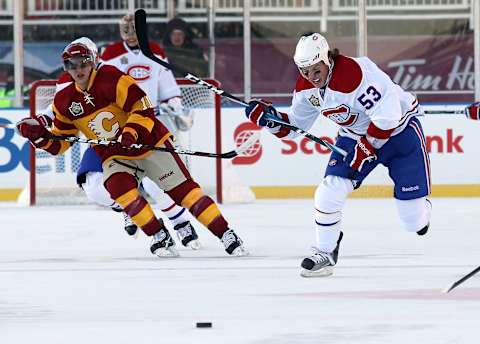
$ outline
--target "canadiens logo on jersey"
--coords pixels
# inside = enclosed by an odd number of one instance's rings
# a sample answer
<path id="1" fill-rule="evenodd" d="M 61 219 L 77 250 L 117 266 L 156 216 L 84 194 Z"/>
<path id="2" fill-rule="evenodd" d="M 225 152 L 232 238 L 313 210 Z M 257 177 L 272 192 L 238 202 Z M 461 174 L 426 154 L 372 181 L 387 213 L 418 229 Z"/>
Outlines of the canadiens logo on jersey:
<path id="1" fill-rule="evenodd" d="M 151 67 L 147 65 L 133 65 L 128 68 L 128 69 L 126 73 L 136 80 L 136 81 L 140 81 L 145 80 L 149 78 L 151 73 Z"/>
<path id="2" fill-rule="evenodd" d="M 320 99 L 314 95 L 312 94 L 308 99 L 313 106 L 319 107 L 320 105 Z"/>
<path id="3" fill-rule="evenodd" d="M 350 112 L 350 108 L 344 104 L 337 107 L 328 109 L 322 111 L 322 115 L 333 121 L 341 126 L 351 126 L 357 121 L 358 117 L 358 113 Z"/>
<path id="4" fill-rule="evenodd" d="M 84 110 L 81 104 L 81 103 L 76 102 L 72 102 L 69 108 L 70 113 L 74 116 L 79 116 L 83 114 L 84 112 Z"/>

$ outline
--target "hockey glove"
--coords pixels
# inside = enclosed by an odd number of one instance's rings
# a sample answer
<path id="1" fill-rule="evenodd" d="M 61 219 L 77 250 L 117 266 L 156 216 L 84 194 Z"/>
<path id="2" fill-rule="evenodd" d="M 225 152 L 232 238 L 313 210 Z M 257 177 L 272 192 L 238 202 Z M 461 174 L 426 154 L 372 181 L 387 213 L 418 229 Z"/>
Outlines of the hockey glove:
<path id="1" fill-rule="evenodd" d="M 27 117 L 17 122 L 16 126 L 21 136 L 26 138 L 33 143 L 36 147 L 41 145 L 42 141 L 48 138 L 49 133 L 48 131 L 39 119 Z"/>
<path id="2" fill-rule="evenodd" d="M 269 103 L 265 101 L 261 100 L 251 100 L 245 110 L 246 116 L 250 121 L 259 126 L 262 127 L 274 128 L 279 126 L 279 124 L 267 119 L 267 115 L 278 117 L 280 119 L 276 109 Z"/>
<path id="3" fill-rule="evenodd" d="M 374 161 L 377 159 L 376 152 L 375 148 L 370 144 L 364 135 L 357 143 L 354 148 L 352 152 L 350 152 L 346 159 L 349 163 L 350 167 L 355 170 L 361 172 L 363 167 L 365 163 L 369 163 Z"/>
<path id="4" fill-rule="evenodd" d="M 476 102 L 467 107 L 465 113 L 467 117 L 468 118 L 474 120 L 480 120 L 480 102 Z"/>
<path id="5" fill-rule="evenodd" d="M 124 130 L 128 128 L 124 128 L 124 129 L 118 140 L 123 147 L 129 147 L 134 144 L 137 143 L 138 135 L 137 133 L 132 130 Z"/>

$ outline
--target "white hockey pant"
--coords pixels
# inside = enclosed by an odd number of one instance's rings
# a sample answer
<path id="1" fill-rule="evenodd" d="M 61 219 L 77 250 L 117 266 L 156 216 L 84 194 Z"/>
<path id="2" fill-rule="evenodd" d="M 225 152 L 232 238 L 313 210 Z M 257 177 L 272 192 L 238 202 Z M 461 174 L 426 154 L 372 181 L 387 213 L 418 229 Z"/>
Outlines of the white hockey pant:
<path id="1" fill-rule="evenodd" d="M 342 214 L 342 210 L 348 195 L 354 189 L 351 181 L 345 178 L 330 175 L 325 177 L 320 185 L 316 189 L 314 198 L 315 202 L 315 214 L 317 247 L 320 251 L 327 252 L 332 252 L 335 248 L 340 232 Z"/>
<path id="2" fill-rule="evenodd" d="M 401 221 L 405 229 L 410 232 L 418 232 L 428 224 L 429 224 L 431 215 L 431 204 L 426 199 L 426 197 L 419 198 L 410 200 L 396 200 L 397 209 Z"/>
<path id="3" fill-rule="evenodd" d="M 103 176 L 102 172 L 88 172 L 86 176 L 86 182 L 82 186 L 83 189 L 88 199 L 100 205 L 111 207 L 116 204 L 103 185 Z M 174 204 L 173 200 L 153 182 L 148 177 L 144 177 L 142 180 L 143 187 L 148 194 L 157 201 L 162 210 L 170 207 Z"/>

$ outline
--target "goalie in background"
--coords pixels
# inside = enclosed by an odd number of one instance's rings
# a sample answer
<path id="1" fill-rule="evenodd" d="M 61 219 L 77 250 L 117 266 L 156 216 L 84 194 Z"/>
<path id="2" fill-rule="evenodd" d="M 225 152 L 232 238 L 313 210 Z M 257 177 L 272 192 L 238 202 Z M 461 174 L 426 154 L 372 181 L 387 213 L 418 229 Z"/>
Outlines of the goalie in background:
<path id="1" fill-rule="evenodd" d="M 119 21 L 119 29 L 122 40 L 108 45 L 102 51 L 101 59 L 107 64 L 112 65 L 135 79 L 137 83 L 147 95 L 153 104 L 159 104 L 163 114 L 160 118 L 177 139 L 181 136 L 180 131 L 190 130 L 194 120 L 182 105 L 181 92 L 170 70 L 166 69 L 150 60 L 140 51 L 134 25 L 133 15 L 127 14 Z M 183 207 L 178 205 L 153 182 L 146 176 L 142 181 L 142 186 L 146 193 L 156 201 L 162 212 L 168 219 L 183 245 L 196 249 L 200 248 L 200 243 L 196 232 L 190 221 L 190 217 Z M 82 186 L 88 198 L 101 205 L 111 206 L 112 202 L 102 183 L 102 169 L 100 159 L 90 147 L 82 157 L 82 161 L 77 176 L 77 183 Z M 138 227 L 124 211 L 124 228 L 129 235 L 135 235 Z M 151 42 L 152 51 L 162 59 L 166 59 L 164 52 L 156 43 Z M 121 207 L 114 205 L 112 209 L 122 211 Z M 155 109 L 156 115 L 160 115 L 157 105 Z M 176 140 L 176 144 L 183 145 L 181 140 Z"/>
<path id="2" fill-rule="evenodd" d="M 174 257 L 178 256 L 173 239 L 161 220 L 157 219 L 149 203 L 139 192 L 139 183 L 146 176 L 171 197 L 176 204 L 180 204 L 186 208 L 223 243 L 225 250 L 229 255 L 240 256 L 249 254 L 243 246 L 243 242 L 229 226 L 216 204 L 209 196 L 205 195 L 200 187 L 193 179 L 178 154 L 130 147 L 135 144 L 143 144 L 171 148 L 174 144 L 170 131 L 155 117 L 154 108 L 146 93 L 138 86 L 133 78 L 123 73 L 114 66 L 96 62 L 96 53 L 93 48 L 84 43 L 74 41 L 65 48 L 62 55 L 65 70 L 72 80 L 55 93 L 52 109 L 54 113 L 53 125 L 50 131 L 37 118 L 25 118 L 17 123 L 18 132 L 36 147 L 55 155 L 62 154 L 71 147 L 71 143 L 52 139 L 52 135 L 63 136 L 75 136 L 81 133 L 88 139 L 114 141 L 121 143 L 91 146 L 102 162 L 102 183 L 112 200 L 116 202 L 152 240 L 150 248 L 151 252 L 161 257 Z"/>
<path id="3" fill-rule="evenodd" d="M 302 35 L 297 44 L 294 57 L 299 73 L 293 94 L 292 104 L 287 113 L 278 112 L 273 106 L 262 101 L 251 101 L 246 109 L 246 115 L 252 122 L 265 127 L 278 138 L 292 138 L 299 135 L 269 119 L 280 119 L 307 131 L 311 128 L 318 117 L 325 116 L 340 126 L 336 145 L 349 153 L 346 157 L 332 151 L 324 177 L 317 189 L 314 198 L 314 225 L 316 232 L 316 244 L 313 248 L 313 254 L 303 259 L 301 275 L 307 277 L 330 275 L 338 259 L 339 247 L 342 237 L 342 212 L 348 194 L 361 186 L 364 179 L 380 164 L 386 167 L 394 183 L 394 195 L 400 220 L 407 231 L 423 236 L 428 231 L 431 214 L 431 204 L 427 197 L 430 193 L 430 165 L 422 126 L 417 116 L 424 115 L 416 98 L 396 84 L 367 57 L 352 58 L 339 54 L 338 49 L 330 50 L 326 40 L 319 32 Z"/>

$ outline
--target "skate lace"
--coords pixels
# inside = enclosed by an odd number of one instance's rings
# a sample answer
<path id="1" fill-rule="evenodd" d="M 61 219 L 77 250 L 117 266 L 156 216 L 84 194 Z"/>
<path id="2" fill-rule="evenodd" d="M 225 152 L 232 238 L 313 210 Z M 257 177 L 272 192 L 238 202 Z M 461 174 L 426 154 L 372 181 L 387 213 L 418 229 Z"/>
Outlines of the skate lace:
<path id="1" fill-rule="evenodd" d="M 123 212 L 122 215 L 123 213 L 124 223 L 125 227 L 135 224 L 134 223 L 132 219 L 127 213 Z"/>
<path id="2" fill-rule="evenodd" d="M 192 235 L 192 228 L 190 223 L 187 223 L 186 225 L 180 228 L 176 229 L 179 239 L 182 240 L 187 237 L 187 236 Z"/>
<path id="3" fill-rule="evenodd" d="M 164 230 L 160 230 L 158 233 L 154 234 L 153 239 L 154 242 L 162 242 L 166 239 L 167 235 L 165 231 Z"/>
<path id="4" fill-rule="evenodd" d="M 315 264 L 326 263 L 326 262 L 331 263 L 330 256 L 331 258 L 331 253 L 329 253 L 321 251 L 314 247 L 312 247 L 313 254 L 308 258 L 315 262 Z"/>
<path id="5" fill-rule="evenodd" d="M 223 234 L 222 239 L 221 239 L 224 244 L 225 248 L 227 248 L 232 244 L 235 242 L 239 241 L 239 242 L 241 246 L 241 242 L 240 240 L 232 230 L 229 230 Z"/>

